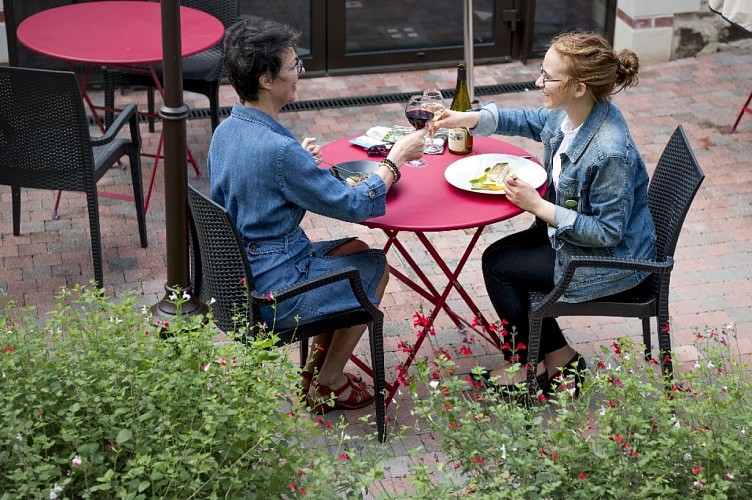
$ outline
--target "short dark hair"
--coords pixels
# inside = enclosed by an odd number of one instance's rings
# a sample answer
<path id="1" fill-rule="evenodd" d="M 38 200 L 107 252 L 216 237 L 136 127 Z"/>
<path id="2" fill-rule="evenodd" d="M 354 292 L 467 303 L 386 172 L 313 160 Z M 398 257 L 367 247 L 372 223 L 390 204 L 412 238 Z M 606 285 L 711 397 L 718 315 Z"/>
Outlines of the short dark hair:
<path id="1" fill-rule="evenodd" d="M 282 69 L 283 57 L 286 50 L 296 47 L 300 39 L 300 33 L 291 27 L 271 20 L 252 21 L 248 19 L 230 32 L 224 41 L 223 60 L 225 73 L 242 102 L 258 101 L 259 85 L 259 78 L 263 75 L 268 73 L 272 78 L 276 78 Z"/>

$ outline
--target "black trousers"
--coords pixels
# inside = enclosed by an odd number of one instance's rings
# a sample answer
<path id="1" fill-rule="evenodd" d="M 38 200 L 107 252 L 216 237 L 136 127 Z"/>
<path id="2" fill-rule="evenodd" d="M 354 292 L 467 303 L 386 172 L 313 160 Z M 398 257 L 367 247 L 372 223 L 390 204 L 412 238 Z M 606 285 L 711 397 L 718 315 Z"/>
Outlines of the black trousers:
<path id="1" fill-rule="evenodd" d="M 527 347 L 529 336 L 528 311 L 528 295 L 530 291 L 550 292 L 554 286 L 554 270 L 555 254 L 547 235 L 547 224 L 543 221 L 537 219 L 536 224 L 525 230 L 509 235 L 494 243 L 485 250 L 482 259 L 482 269 L 485 283 L 490 299 L 499 319 L 508 321 L 506 328 L 511 334 L 503 339 L 513 347 L 511 332 L 515 330 L 514 345 L 522 343 Z M 538 363 L 542 361 L 545 355 L 567 345 L 566 340 L 555 318 L 544 318 L 543 322 Z M 515 360 L 523 364 L 528 362 L 526 349 L 514 350 Z M 501 349 L 507 360 L 512 360 L 513 351 L 509 349 Z"/>

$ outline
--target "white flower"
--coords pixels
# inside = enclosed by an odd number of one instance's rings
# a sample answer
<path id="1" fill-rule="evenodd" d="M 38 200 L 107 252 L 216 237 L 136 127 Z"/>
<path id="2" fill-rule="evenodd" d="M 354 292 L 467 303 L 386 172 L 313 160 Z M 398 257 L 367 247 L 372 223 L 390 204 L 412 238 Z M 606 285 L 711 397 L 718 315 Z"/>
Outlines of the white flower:
<path id="1" fill-rule="evenodd" d="M 502 460 L 506 460 L 506 449 L 505 444 L 502 444 L 500 448 L 502 455 Z"/>
<path id="2" fill-rule="evenodd" d="M 431 380 L 429 383 L 430 386 L 435 389 L 439 386 L 439 381 L 437 380 Z"/>
<path id="3" fill-rule="evenodd" d="M 708 360 L 707 367 L 708 368 L 714 368 L 715 366 L 713 362 L 711 361 L 713 360 L 709 361 Z"/>
<path id="4" fill-rule="evenodd" d="M 182 298 L 185 300 L 190 300 L 191 298 L 191 296 L 186 292 L 188 291 L 183 291 Z"/>
<path id="5" fill-rule="evenodd" d="M 23 437 L 21 433 L 18 433 L 16 436 L 17 441 L 19 441 L 19 442 L 23 440 Z"/>
<path id="6" fill-rule="evenodd" d="M 344 440 L 351 440 L 351 436 L 349 434 L 345 434 L 344 436 Z"/>
<path id="7" fill-rule="evenodd" d="M 725 474 L 725 477 L 728 479 L 732 480 L 734 479 L 734 475 L 733 472 L 729 471 L 728 470 Z"/>
<path id="8" fill-rule="evenodd" d="M 170 300 L 172 301 L 176 301 L 178 297 L 177 297 L 176 293 L 173 292 L 169 297 Z"/>
<path id="9" fill-rule="evenodd" d="M 683 457 L 684 461 L 688 462 L 689 461 L 692 459 L 692 455 L 689 453 L 685 453 Z"/>
<path id="10" fill-rule="evenodd" d="M 741 434 L 744 435 L 746 434 L 746 430 L 743 426 L 740 431 Z"/>
<path id="11" fill-rule="evenodd" d="M 630 359 L 630 355 L 628 354 L 624 354 L 623 357 L 624 360 L 628 360 Z"/>
<path id="12" fill-rule="evenodd" d="M 213 296 L 211 299 L 210 297 L 209 304 L 212 305 L 216 303 L 216 300 Z"/>
<path id="13" fill-rule="evenodd" d="M 695 369 L 700 368 L 700 366 L 699 362 L 696 362 L 694 366 Z"/>
<path id="14" fill-rule="evenodd" d="M 602 406 L 599 411 L 599 415 L 601 416 L 605 416 L 606 412 L 606 411 L 605 407 Z"/>
<path id="15" fill-rule="evenodd" d="M 71 461 L 71 465 L 73 465 L 75 467 L 81 467 L 82 465 L 82 460 L 80 456 L 81 455 L 75 455 L 73 459 Z"/>
<path id="16" fill-rule="evenodd" d="M 63 488 L 57 483 L 55 483 L 54 487 L 50 490 L 49 499 L 53 500 L 58 498 L 58 494 L 63 493 Z"/>
<path id="17" fill-rule="evenodd" d="M 148 309 L 146 305 L 143 305 L 141 311 L 142 314 L 144 315 L 148 315 Z"/>

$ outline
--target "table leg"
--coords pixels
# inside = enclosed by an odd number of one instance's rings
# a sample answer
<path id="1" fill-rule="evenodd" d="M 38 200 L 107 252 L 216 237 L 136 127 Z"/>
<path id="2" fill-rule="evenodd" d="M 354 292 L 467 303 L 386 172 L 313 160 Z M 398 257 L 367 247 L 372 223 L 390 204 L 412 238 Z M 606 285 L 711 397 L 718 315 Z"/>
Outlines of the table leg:
<path id="1" fill-rule="evenodd" d="M 405 260 L 410 269 L 414 271 L 422 283 L 418 283 L 390 265 L 390 273 L 417 293 L 435 306 L 427 317 L 428 321 L 422 328 L 406 360 L 401 366 L 402 370 L 406 370 L 410 367 L 427 336 L 431 333 L 437 315 L 442 310 L 450 316 L 461 331 L 468 325 L 484 338 L 497 347 L 501 345 L 498 335 L 493 331 L 475 303 L 461 284 L 458 278 L 485 227 L 478 227 L 454 270 L 450 268 L 423 231 L 415 233 L 420 241 L 447 278 L 447 282 L 441 292 L 436 288 L 406 248 L 398 239 L 399 231 L 393 230 L 383 230 L 388 238 L 384 248 L 385 253 L 393 246 Z M 482 330 L 476 328 L 469 322 L 451 309 L 447 302 L 448 294 L 455 289 L 481 324 Z M 386 404 L 388 406 L 399 388 L 399 382 L 392 384 L 386 384 L 387 393 Z M 356 358 L 350 358 L 369 374 L 371 370 L 361 361 Z"/>

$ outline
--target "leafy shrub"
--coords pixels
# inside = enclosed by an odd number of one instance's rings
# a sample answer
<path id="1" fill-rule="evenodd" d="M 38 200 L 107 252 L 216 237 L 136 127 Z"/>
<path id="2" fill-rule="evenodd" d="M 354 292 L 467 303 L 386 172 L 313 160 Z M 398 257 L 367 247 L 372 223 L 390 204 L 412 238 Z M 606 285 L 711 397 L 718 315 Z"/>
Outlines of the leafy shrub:
<path id="1" fill-rule="evenodd" d="M 144 498 L 293 497 L 308 494 L 339 499 L 342 492 L 357 491 L 384 472 L 376 463 L 346 449 L 342 428 L 314 420 L 294 401 L 300 374 L 283 349 L 274 348 L 274 335 L 263 335 L 248 345 L 216 342 L 217 333 L 199 317 L 182 317 L 155 330 L 146 309 L 139 311 L 132 299 L 114 303 L 101 292 L 78 288 L 61 292 L 56 308 L 42 325 L 38 325 L 10 303 L 0 317 L 0 498 Z M 183 298 L 176 297 L 178 308 Z"/>
<path id="2" fill-rule="evenodd" d="M 680 498 L 686 496 L 709 498 L 752 498 L 752 411 L 748 402 L 752 391 L 748 367 L 735 358 L 732 345 L 737 335 L 732 325 L 720 331 L 712 329 L 696 332 L 695 344 L 702 358 L 692 367 L 679 367 L 671 384 L 666 385 L 657 363 L 644 360 L 640 346 L 628 339 L 613 343 L 587 372 L 580 397 L 574 401 L 567 390 L 559 392 L 546 403 L 524 407 L 497 401 L 481 390 L 469 389 L 468 381 L 452 375 L 453 362 L 443 355 L 433 363 L 421 362 L 413 387 L 429 391 L 429 397 L 415 399 L 416 410 L 441 439 L 443 450 L 451 459 L 440 473 L 449 472 L 453 480 L 434 485 L 433 475 L 422 466 L 412 476 L 417 498 L 456 497 L 472 494 L 474 498 Z"/>

